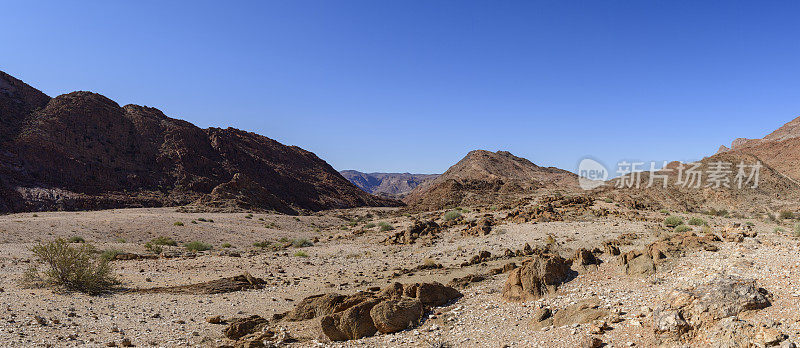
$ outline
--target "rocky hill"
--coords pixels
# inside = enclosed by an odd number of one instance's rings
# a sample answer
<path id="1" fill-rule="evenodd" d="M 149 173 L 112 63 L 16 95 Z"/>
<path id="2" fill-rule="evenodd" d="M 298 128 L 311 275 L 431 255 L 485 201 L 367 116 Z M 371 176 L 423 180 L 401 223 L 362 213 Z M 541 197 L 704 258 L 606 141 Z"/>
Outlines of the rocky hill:
<path id="1" fill-rule="evenodd" d="M 516 195 L 530 193 L 543 189 L 548 189 L 572 191 L 578 189 L 577 176 L 573 173 L 553 167 L 541 167 L 526 159 L 518 157 L 506 151 L 493 152 L 482 150 L 476 150 L 470 152 L 461 160 L 435 179 L 422 184 L 412 191 L 404 200 L 412 208 L 424 210 L 434 210 L 461 205 L 485 204 L 501 202 L 512 198 Z"/>
<path id="2" fill-rule="evenodd" d="M 293 214 L 303 210 L 315 211 L 333 208 L 396 205 L 400 202 L 377 197 L 361 191 L 314 154 L 295 146 L 287 146 L 264 136 L 231 128 L 201 129 L 188 122 L 167 117 L 158 109 L 135 105 L 122 106 L 99 94 L 88 92 L 75 92 L 51 98 L 10 75 L 0 72 L 0 202 L 0 212 L 48 210 L 74 210 L 145 206 L 173 206 L 195 203 L 218 208 L 227 207 L 278 211 Z"/>
<path id="3" fill-rule="evenodd" d="M 800 116 L 779 128 L 773 132 L 760 139 L 754 139 L 738 138 L 733 141 L 730 149 L 719 149 L 724 152 L 740 152 L 754 155 L 763 160 L 766 164 L 796 180 L 800 180 Z"/>
<path id="4" fill-rule="evenodd" d="M 667 165 L 666 170 L 656 171 L 652 186 L 650 186 L 650 172 L 641 172 L 637 180 L 635 175 L 629 175 L 611 180 L 606 187 L 600 189 L 596 193 L 610 197 L 615 201 L 637 209 L 645 208 L 654 209 L 664 208 L 679 211 L 734 211 L 750 213 L 773 213 L 785 208 L 796 208 L 800 193 L 800 184 L 795 180 L 785 175 L 754 155 L 737 151 L 729 151 L 716 154 L 696 162 L 696 169 L 702 172 L 701 176 L 694 176 L 688 173 L 694 164 L 683 164 L 683 170 L 679 170 L 680 162 L 673 162 Z M 714 163 L 730 163 L 718 186 L 709 174 L 714 172 Z M 737 178 L 739 164 L 743 164 L 744 175 L 741 187 Z M 753 166 L 760 162 L 762 166 L 757 170 L 758 176 L 750 178 Z M 667 179 L 667 187 L 663 187 L 664 175 Z M 640 183 L 640 188 L 635 187 L 636 180 Z M 626 180 L 622 185 L 621 180 Z M 752 185 L 757 182 L 757 186 Z"/>
<path id="5" fill-rule="evenodd" d="M 361 189 L 369 193 L 393 197 L 401 197 L 407 194 L 422 183 L 436 178 L 439 174 L 421 174 L 399 173 L 365 173 L 353 170 L 345 170 L 340 172 L 344 177 Z"/>

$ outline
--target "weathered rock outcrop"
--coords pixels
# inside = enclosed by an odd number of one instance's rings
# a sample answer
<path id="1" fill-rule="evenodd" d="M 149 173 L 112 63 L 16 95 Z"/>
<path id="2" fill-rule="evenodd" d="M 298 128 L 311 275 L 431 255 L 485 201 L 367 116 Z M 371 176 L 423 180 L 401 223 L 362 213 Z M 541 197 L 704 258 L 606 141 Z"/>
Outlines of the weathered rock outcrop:
<path id="1" fill-rule="evenodd" d="M 511 271 L 502 291 L 502 297 L 506 300 L 512 302 L 528 301 L 537 299 L 549 293 L 555 292 L 559 285 L 563 283 L 569 279 L 571 273 L 570 262 L 555 254 L 544 253 L 533 257 L 523 262 L 522 266 Z"/>

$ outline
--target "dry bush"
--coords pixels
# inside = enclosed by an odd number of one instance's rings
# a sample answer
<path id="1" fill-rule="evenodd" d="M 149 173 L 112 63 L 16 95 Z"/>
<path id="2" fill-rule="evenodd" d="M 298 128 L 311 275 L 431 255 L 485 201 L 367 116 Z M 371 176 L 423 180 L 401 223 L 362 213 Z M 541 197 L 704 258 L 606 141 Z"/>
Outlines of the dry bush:
<path id="1" fill-rule="evenodd" d="M 43 272 L 34 266 L 27 270 L 22 281 L 23 285 L 38 287 L 55 287 L 70 291 L 76 291 L 94 295 L 110 291 L 119 283 L 113 274 L 111 266 L 107 259 L 96 257 L 95 248 L 89 244 L 82 244 L 78 246 L 71 245 L 68 241 L 60 238 L 48 243 L 40 243 L 31 249 L 41 263 L 47 267 Z"/>

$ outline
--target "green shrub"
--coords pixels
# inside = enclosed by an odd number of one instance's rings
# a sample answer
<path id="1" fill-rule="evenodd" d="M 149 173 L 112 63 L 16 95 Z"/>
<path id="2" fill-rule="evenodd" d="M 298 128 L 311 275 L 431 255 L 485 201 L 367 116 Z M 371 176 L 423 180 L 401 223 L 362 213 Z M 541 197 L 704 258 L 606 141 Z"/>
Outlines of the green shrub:
<path id="1" fill-rule="evenodd" d="M 160 254 L 164 251 L 162 246 L 157 244 L 153 244 L 152 242 L 147 242 L 144 246 L 146 250 L 154 254 Z"/>
<path id="2" fill-rule="evenodd" d="M 174 239 L 167 237 L 161 236 L 151 240 L 150 243 L 154 245 L 165 246 L 177 246 L 177 242 L 173 240 Z"/>
<path id="3" fill-rule="evenodd" d="M 377 225 L 374 223 L 370 222 L 365 225 L 365 228 L 369 229 L 372 228 L 373 228 Z"/>
<path id="4" fill-rule="evenodd" d="M 659 212 L 663 214 L 669 214 L 669 211 L 666 209 L 661 209 Z"/>
<path id="5" fill-rule="evenodd" d="M 292 240 L 292 246 L 296 248 L 308 247 L 313 246 L 313 243 L 307 239 L 296 239 Z"/>
<path id="6" fill-rule="evenodd" d="M 751 226 L 749 227 L 755 226 L 754 222 L 750 221 L 746 221 L 744 224 L 747 226 Z"/>
<path id="7" fill-rule="evenodd" d="M 795 218 L 795 214 L 792 211 L 784 210 L 779 213 L 779 218 L 782 219 L 793 219 Z"/>
<path id="8" fill-rule="evenodd" d="M 74 236 L 69 238 L 69 243 L 85 243 L 85 239 L 83 237 L 79 236 Z"/>
<path id="9" fill-rule="evenodd" d="M 126 239 L 122 238 L 117 238 L 115 241 L 118 243 L 125 243 L 127 242 Z"/>
<path id="10" fill-rule="evenodd" d="M 706 221 L 700 218 L 696 217 L 693 217 L 689 219 L 688 224 L 691 225 L 697 226 L 701 226 L 706 224 Z"/>
<path id="11" fill-rule="evenodd" d="M 604 201 L 606 203 L 611 203 L 614 201 L 610 198 L 605 198 Z"/>
<path id="12" fill-rule="evenodd" d="M 305 252 L 303 251 L 298 251 L 293 254 L 293 255 L 297 257 L 306 257 L 310 256 Z"/>
<path id="13" fill-rule="evenodd" d="M 253 214 L 248 214 L 244 217 L 247 219 L 251 219 L 253 218 Z"/>
<path id="14" fill-rule="evenodd" d="M 690 226 L 686 225 L 679 225 L 673 230 L 677 233 L 680 233 L 690 231 L 692 231 L 692 229 Z"/>
<path id="15" fill-rule="evenodd" d="M 683 224 L 684 223 L 683 218 L 676 216 L 668 216 L 664 221 L 665 226 L 672 228 L 676 227 Z"/>
<path id="16" fill-rule="evenodd" d="M 184 226 L 184 223 L 179 221 L 175 222 L 172 224 L 175 226 Z"/>
<path id="17" fill-rule="evenodd" d="M 203 222 L 207 222 L 208 221 L 204 218 L 198 218 L 197 221 Z"/>
<path id="18" fill-rule="evenodd" d="M 443 220 L 448 221 L 454 220 L 462 216 L 460 212 L 455 210 L 451 210 L 451 211 L 446 212 L 443 217 Z"/>
<path id="19" fill-rule="evenodd" d="M 191 252 L 195 252 L 206 251 L 212 249 L 212 245 L 198 241 L 195 241 L 187 243 L 184 246 L 187 250 Z"/>
<path id="20" fill-rule="evenodd" d="M 394 230 L 394 227 L 390 224 L 386 222 L 381 222 L 378 224 L 380 227 L 380 231 L 384 232 L 392 230 Z"/>
<path id="21" fill-rule="evenodd" d="M 48 243 L 40 243 L 32 248 L 31 250 L 40 262 L 48 268 L 41 273 L 36 267 L 31 267 L 26 271 L 22 281 L 23 285 L 30 286 L 50 286 L 62 288 L 69 291 L 76 291 L 94 295 L 110 291 L 119 283 L 114 276 L 109 261 L 101 258 L 95 258 L 95 248 L 89 244 L 78 246 L 71 246 L 69 242 L 60 238 Z"/>
<path id="22" fill-rule="evenodd" d="M 257 242 L 253 243 L 254 248 L 255 247 L 262 248 L 266 248 L 270 246 L 271 244 L 271 242 L 267 241 L 260 241 L 262 242 Z"/>
<path id="23" fill-rule="evenodd" d="M 223 243 L 221 246 L 221 248 L 230 248 L 233 246 L 229 243 Z"/>
<path id="24" fill-rule="evenodd" d="M 781 233 L 785 232 L 785 229 L 784 229 L 780 227 L 776 227 L 773 231 L 775 233 Z"/>
<path id="25" fill-rule="evenodd" d="M 713 208 L 705 212 L 708 215 L 723 217 L 729 217 L 729 215 L 730 215 L 728 211 L 724 209 L 722 209 L 718 210 Z"/>
<path id="26" fill-rule="evenodd" d="M 123 252 L 117 249 L 107 249 L 109 250 L 104 250 L 100 255 L 100 259 L 103 260 L 107 261 L 111 261 L 115 259 L 117 255 L 123 254 Z"/>

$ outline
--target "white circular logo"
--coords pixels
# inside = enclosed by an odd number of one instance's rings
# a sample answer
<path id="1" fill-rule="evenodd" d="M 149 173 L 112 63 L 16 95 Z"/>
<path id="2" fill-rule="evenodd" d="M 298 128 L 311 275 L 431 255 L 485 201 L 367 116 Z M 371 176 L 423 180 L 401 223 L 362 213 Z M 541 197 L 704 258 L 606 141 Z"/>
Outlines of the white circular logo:
<path id="1" fill-rule="evenodd" d="M 579 162 L 577 173 L 580 187 L 585 190 L 590 190 L 604 185 L 609 176 L 608 170 L 599 162 L 590 158 L 585 158 Z"/>

